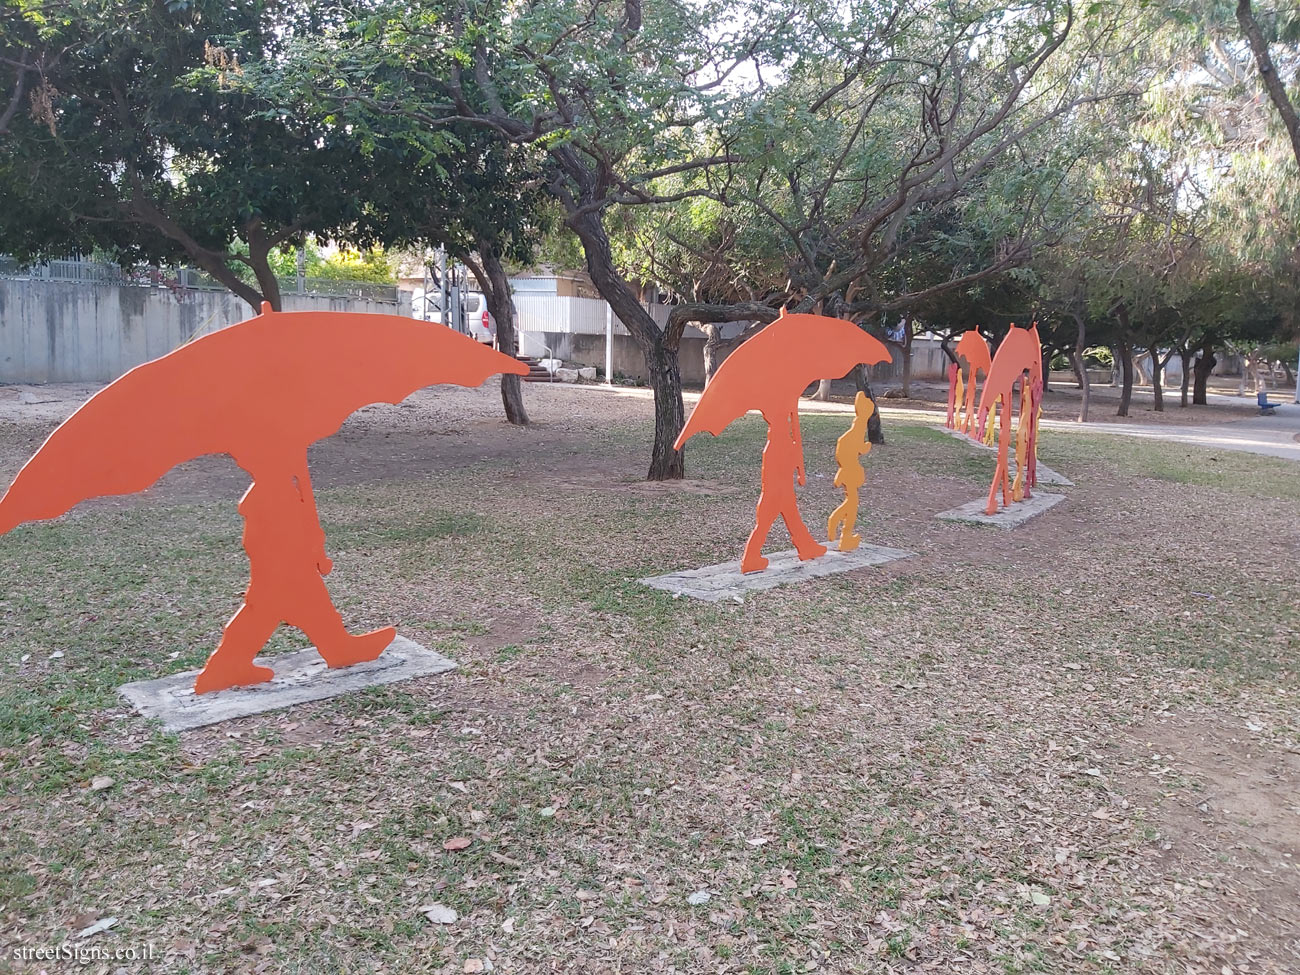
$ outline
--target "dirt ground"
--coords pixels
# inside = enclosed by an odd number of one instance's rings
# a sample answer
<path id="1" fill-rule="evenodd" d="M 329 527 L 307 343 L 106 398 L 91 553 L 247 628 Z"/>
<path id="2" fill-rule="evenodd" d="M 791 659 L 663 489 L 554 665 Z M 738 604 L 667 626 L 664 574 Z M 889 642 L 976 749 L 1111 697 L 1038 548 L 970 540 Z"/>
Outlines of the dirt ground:
<path id="1" fill-rule="evenodd" d="M 0 972 L 61 971 L 16 959 L 12 947 L 59 943 L 103 917 L 117 923 L 84 943 L 156 946 L 149 972 L 990 972 L 1297 973 L 1300 962 L 1300 476 L 1282 461 L 1070 433 L 1043 438 L 1043 461 L 1075 481 L 1064 504 L 1011 533 L 939 522 L 933 514 L 986 493 L 991 457 L 938 432 L 893 419 L 867 460 L 860 529 L 870 541 L 916 551 L 916 558 L 757 595 L 740 605 L 703 605 L 640 587 L 638 576 L 735 559 L 751 524 L 763 430 L 757 417 L 691 443 L 686 483 L 646 484 L 651 402 L 641 393 L 537 385 L 526 389 L 532 429 L 504 425 L 494 389 L 423 391 L 401 405 L 366 408 L 311 452 L 312 473 L 336 570 L 329 584 L 354 629 L 389 623 L 462 663 L 456 673 L 183 734 L 165 736 L 126 711 L 115 686 L 201 664 L 246 580 L 233 504 L 248 480 L 227 458 L 200 458 L 138 496 L 89 502 L 56 523 L 19 529 L 0 540 Z M 6 481 L 88 388 L 0 389 L 0 480 Z M 830 452 L 846 418 L 808 415 L 803 423 L 809 478 L 799 502 L 814 533 L 838 498 Z M 434 903 L 458 912 L 448 926 L 425 919 Z M 282 633 L 271 653 L 303 645 Z"/>

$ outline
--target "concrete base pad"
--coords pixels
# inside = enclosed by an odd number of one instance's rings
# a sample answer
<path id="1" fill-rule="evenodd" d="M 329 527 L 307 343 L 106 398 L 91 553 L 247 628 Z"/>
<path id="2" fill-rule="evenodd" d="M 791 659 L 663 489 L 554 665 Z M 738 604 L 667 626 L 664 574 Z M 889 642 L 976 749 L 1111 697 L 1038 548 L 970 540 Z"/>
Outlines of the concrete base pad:
<path id="1" fill-rule="evenodd" d="M 1065 495 L 1034 490 L 1031 497 L 1002 508 L 994 515 L 986 515 L 987 498 L 982 498 L 938 514 L 936 518 L 943 520 L 996 526 L 1006 528 L 1015 527 L 1048 510 L 1065 499 Z"/>
<path id="2" fill-rule="evenodd" d="M 1074 486 L 1072 481 L 1040 462 L 1036 465 L 1036 476 L 1038 484 L 1049 484 L 1063 486 Z M 964 433 L 941 425 L 939 429 L 951 436 L 979 449 L 991 452 L 995 452 L 997 448 L 972 439 Z M 1014 448 L 1009 453 L 1010 477 L 1015 478 L 1018 466 L 1015 461 Z"/>
<path id="3" fill-rule="evenodd" d="M 805 581 L 812 578 L 881 564 L 913 556 L 914 552 L 866 544 L 850 552 L 839 552 L 832 543 L 827 543 L 828 552 L 819 558 L 801 562 L 793 549 L 768 555 L 769 567 L 759 572 L 741 573 L 739 560 L 730 562 L 641 579 L 645 585 L 702 600 L 714 602 L 733 598 L 741 601 L 746 593 L 770 589 L 781 585 Z"/>
<path id="4" fill-rule="evenodd" d="M 320 700 L 416 677 L 446 672 L 458 666 L 454 661 L 399 635 L 377 659 L 340 669 L 329 669 L 314 647 L 272 658 L 258 658 L 257 663 L 275 669 L 273 680 L 257 685 L 196 695 L 192 689 L 198 670 L 162 678 L 125 684 L 118 690 L 144 718 L 160 718 L 165 731 L 182 731 L 312 701 Z"/>

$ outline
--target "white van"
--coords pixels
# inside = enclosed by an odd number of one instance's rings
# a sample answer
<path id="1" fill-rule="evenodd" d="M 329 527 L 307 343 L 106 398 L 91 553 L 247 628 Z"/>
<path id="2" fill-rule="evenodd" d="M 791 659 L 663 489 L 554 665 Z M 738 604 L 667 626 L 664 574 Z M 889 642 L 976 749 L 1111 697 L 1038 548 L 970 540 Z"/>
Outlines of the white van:
<path id="1" fill-rule="evenodd" d="M 485 294 L 467 291 L 462 297 L 464 321 L 466 333 L 480 342 L 495 346 L 496 334 L 496 324 L 495 319 L 488 310 Z"/>
<path id="2" fill-rule="evenodd" d="M 469 336 L 482 343 L 495 346 L 496 337 L 496 324 L 495 319 L 488 310 L 485 296 L 477 292 L 464 292 L 462 296 L 463 324 L 464 330 Z M 428 294 L 428 302 L 424 292 L 418 289 L 413 292 L 413 316 L 428 321 L 441 323 L 443 319 L 438 306 L 439 293 L 435 291 Z"/>

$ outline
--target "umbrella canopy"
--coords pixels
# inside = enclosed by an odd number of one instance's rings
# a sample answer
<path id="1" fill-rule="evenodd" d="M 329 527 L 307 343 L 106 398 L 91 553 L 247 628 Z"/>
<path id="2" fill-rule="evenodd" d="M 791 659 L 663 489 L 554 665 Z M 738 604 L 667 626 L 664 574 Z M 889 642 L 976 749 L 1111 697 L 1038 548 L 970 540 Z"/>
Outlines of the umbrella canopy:
<path id="1" fill-rule="evenodd" d="M 971 367 L 971 375 L 973 380 L 975 371 L 982 371 L 987 375 L 991 365 L 991 359 L 988 344 L 978 330 L 973 329 L 964 332 L 955 347 L 955 354 L 960 357 L 965 358 Z"/>
<path id="2" fill-rule="evenodd" d="M 324 312 L 274 313 L 264 304 L 262 315 L 209 334 L 132 370 L 94 395 L 58 428 L 19 473 L 0 502 L 0 534 L 26 521 L 57 517 L 88 498 L 132 493 L 149 487 L 175 465 L 205 454 L 228 453 L 256 479 L 258 469 L 337 431 L 348 416 L 362 406 L 379 402 L 398 403 L 419 388 L 444 383 L 475 387 L 496 373 L 527 374 L 527 366 L 444 326 L 389 315 Z"/>
<path id="3" fill-rule="evenodd" d="M 1039 334 L 1035 325 L 1028 329 L 1018 328 L 1013 325 L 998 347 L 982 389 L 979 406 L 979 424 L 983 425 L 985 417 L 999 396 L 1006 395 L 1007 409 L 1011 404 L 1011 390 L 1024 372 L 1029 371 L 1029 382 L 1041 385 L 1043 376 L 1042 359 L 1042 349 Z"/>
<path id="4" fill-rule="evenodd" d="M 751 410 L 759 410 L 769 418 L 796 412 L 800 395 L 814 381 L 843 376 L 859 364 L 874 364 L 892 359 L 884 345 L 852 322 L 813 314 L 789 314 L 777 319 L 733 351 L 717 370 L 691 414 L 674 447 L 678 450 L 693 435 L 704 430 L 719 435 L 730 423 Z"/>

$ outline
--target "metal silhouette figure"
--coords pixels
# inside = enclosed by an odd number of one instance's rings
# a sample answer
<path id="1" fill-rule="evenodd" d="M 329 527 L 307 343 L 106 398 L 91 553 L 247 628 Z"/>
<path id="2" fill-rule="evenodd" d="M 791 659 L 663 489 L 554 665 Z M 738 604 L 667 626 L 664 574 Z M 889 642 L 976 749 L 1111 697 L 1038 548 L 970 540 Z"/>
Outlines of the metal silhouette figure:
<path id="1" fill-rule="evenodd" d="M 867 437 L 867 424 L 875 408 L 874 403 L 861 390 L 855 396 L 855 418 L 849 429 L 838 439 L 835 450 L 837 469 L 833 485 L 845 491 L 845 500 L 833 511 L 828 520 L 827 538 L 835 541 L 838 530 L 838 550 L 844 552 L 855 550 L 861 544 L 861 536 L 854 532 L 859 503 L 859 490 L 865 482 L 865 472 L 859 460 L 873 449 Z"/>
<path id="2" fill-rule="evenodd" d="M 1000 427 L 997 439 L 997 463 L 985 513 L 992 515 L 999 511 L 998 492 L 1002 493 L 1001 507 L 1031 497 L 1031 489 L 1036 483 L 1037 426 L 1043 387 L 1042 350 L 1036 324 L 1027 329 L 1012 327 L 997 349 L 981 394 L 977 429 L 982 428 L 987 417 L 990 430 L 999 404 L 1001 404 Z M 1009 459 L 1013 394 L 1017 382 L 1020 388 L 1016 443 L 1017 474 L 1013 485 L 1009 472 Z"/>
<path id="3" fill-rule="evenodd" d="M 964 378 L 959 361 L 952 363 L 949 368 L 949 392 L 947 426 L 973 436 L 975 432 L 975 422 L 977 375 L 982 372 L 986 378 L 992 365 L 987 343 L 978 330 L 972 329 L 964 332 L 954 349 L 954 355 L 968 364 Z"/>
<path id="4" fill-rule="evenodd" d="M 753 409 L 761 412 L 769 428 L 762 463 L 760 498 L 756 510 L 756 525 L 746 544 L 741 563 L 742 572 L 759 571 L 768 565 L 760 550 L 777 517 L 784 519 L 800 558 L 806 560 L 824 555 L 826 548 L 812 538 L 799 514 L 793 481 L 806 482 L 798 416 L 799 397 L 816 380 L 842 377 L 858 365 L 889 361 L 890 356 L 883 344 L 852 322 L 811 314 L 784 314 L 732 352 L 714 374 L 674 445 L 678 450 L 697 432 L 706 431 L 718 435 L 733 421 Z"/>
<path id="5" fill-rule="evenodd" d="M 741 561 L 741 573 L 759 571 L 767 567 L 768 561 L 761 553 L 761 549 L 778 516 L 783 519 L 800 559 L 806 560 L 823 556 L 828 549 L 813 538 L 800 516 L 792 478 L 796 478 L 801 487 L 806 481 L 798 412 L 792 412 L 777 420 L 764 416 L 768 423 L 768 434 L 762 457 L 760 498 L 756 508 L 756 523 L 747 541 Z"/>
<path id="6" fill-rule="evenodd" d="M 395 316 L 324 312 L 274 313 L 264 304 L 262 315 L 207 335 L 127 373 L 94 395 L 58 428 L 19 473 L 0 502 L 0 534 L 28 521 L 57 517 L 88 498 L 142 491 L 179 463 L 210 453 L 228 453 L 254 480 L 240 504 L 251 577 L 243 604 L 226 627 L 219 645 L 195 682 L 199 693 L 269 681 L 271 669 L 254 665 L 254 658 L 281 622 L 307 632 L 330 667 L 340 667 L 377 657 L 396 635 L 391 627 L 356 636 L 347 632 L 322 579 L 331 570 L 311 488 L 306 452 L 309 444 L 335 433 L 352 411 L 374 402 L 398 403 L 419 388 L 444 382 L 474 387 L 498 372 L 527 373 L 527 366 L 445 327 Z"/>

